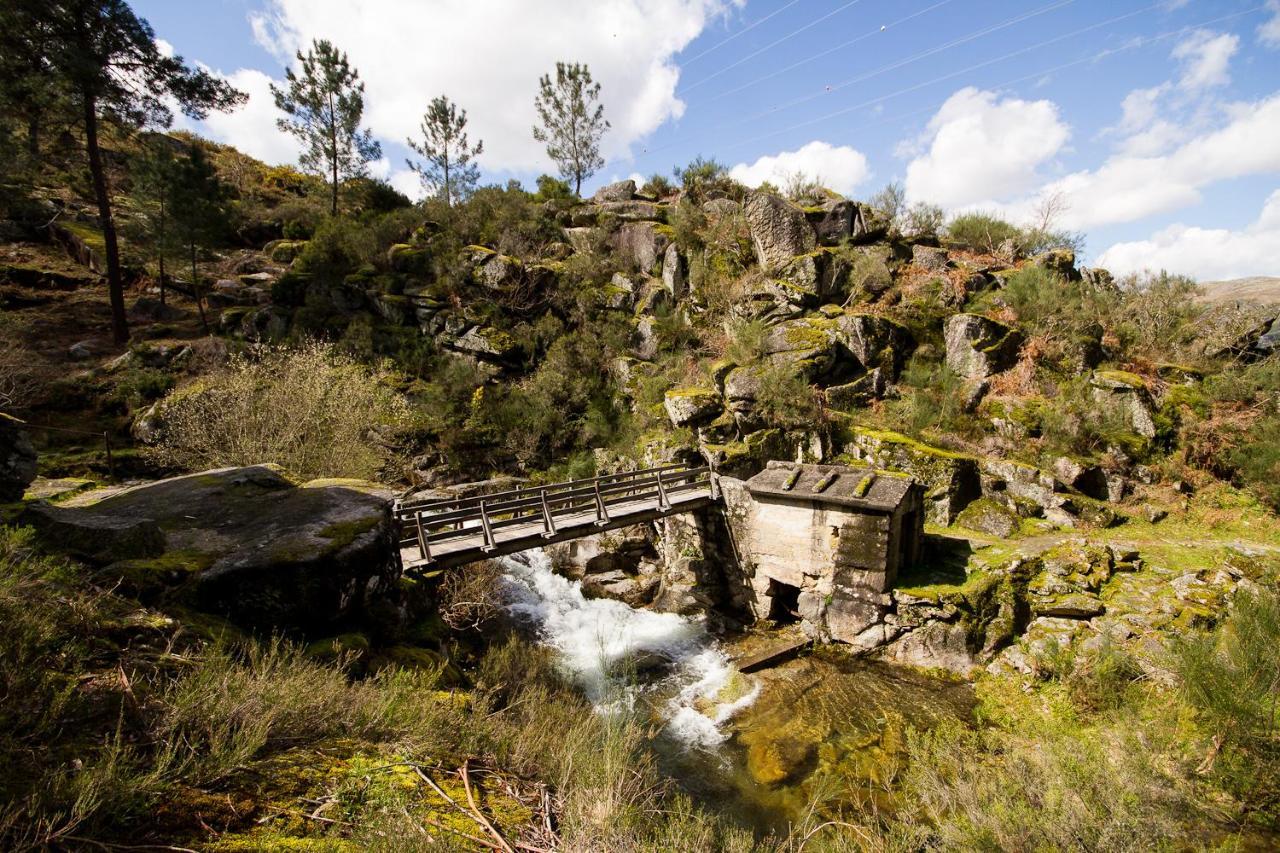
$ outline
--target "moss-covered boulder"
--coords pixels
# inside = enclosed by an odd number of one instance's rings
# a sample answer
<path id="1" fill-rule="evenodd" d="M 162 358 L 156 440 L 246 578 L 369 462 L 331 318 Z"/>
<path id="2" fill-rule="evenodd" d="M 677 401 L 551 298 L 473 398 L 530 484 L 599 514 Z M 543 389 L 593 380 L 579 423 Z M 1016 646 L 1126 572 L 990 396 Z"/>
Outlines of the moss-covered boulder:
<path id="1" fill-rule="evenodd" d="M 367 597 L 392 586 L 395 574 L 389 494 L 378 487 L 355 480 L 319 480 L 297 485 L 272 465 L 215 470 L 146 484 L 105 498 L 81 511 L 119 525 L 148 523 L 159 528 L 159 547 L 121 557 L 102 570 L 138 591 L 161 596 L 230 618 L 235 623 L 258 630 L 321 630 L 358 611 Z"/>
<path id="2" fill-rule="evenodd" d="M 991 498 L 980 498 L 961 511 L 955 522 L 960 526 L 972 530 L 1003 538 L 1011 537 L 1019 529 L 1020 519 L 1018 515 L 999 502 Z"/>
<path id="3" fill-rule="evenodd" d="M 1016 360 L 1024 338 L 1019 331 L 982 315 L 961 313 L 952 316 L 946 323 L 945 332 L 947 366 L 957 374 L 966 378 L 980 380 L 1012 367 Z"/>
<path id="4" fill-rule="evenodd" d="M 1090 382 L 1091 393 L 1096 402 L 1123 414 L 1134 433 L 1147 439 L 1154 438 L 1157 433 L 1153 400 L 1144 380 L 1135 374 L 1118 370 L 1100 370 L 1093 373 Z"/>
<path id="5" fill-rule="evenodd" d="M 723 411 L 723 401 L 719 394 L 712 390 L 701 388 L 676 388 L 665 393 L 664 404 L 669 420 L 675 427 L 693 426 L 712 420 Z"/>
<path id="6" fill-rule="evenodd" d="M 43 544 L 49 548 L 97 564 L 103 564 L 126 559 L 159 557 L 165 550 L 165 539 L 153 518 L 121 517 L 80 508 L 60 507 L 39 501 L 26 509 L 21 518 L 22 523 L 32 526 Z"/>
<path id="7" fill-rule="evenodd" d="M 931 523 L 950 525 L 960 511 L 981 494 L 978 461 L 975 457 L 928 445 L 896 432 L 851 426 L 850 440 L 844 449 L 845 456 L 855 461 L 869 462 L 878 468 L 907 473 L 926 485 L 926 514 Z"/>

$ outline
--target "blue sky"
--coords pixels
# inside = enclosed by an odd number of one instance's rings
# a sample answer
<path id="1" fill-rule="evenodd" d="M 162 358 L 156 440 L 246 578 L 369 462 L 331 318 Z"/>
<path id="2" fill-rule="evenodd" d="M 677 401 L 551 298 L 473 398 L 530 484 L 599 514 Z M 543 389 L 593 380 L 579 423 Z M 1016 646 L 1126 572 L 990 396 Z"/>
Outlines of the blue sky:
<path id="1" fill-rule="evenodd" d="M 854 197 L 867 197 L 890 180 L 904 181 L 911 198 L 940 203 L 951 212 L 981 208 L 1026 221 L 1051 198 L 1064 225 L 1087 232 L 1087 256 L 1122 271 L 1161 266 L 1209 279 L 1280 273 L 1280 3 L 1186 0 L 1101 2 L 1093 0 L 524 0 L 136 0 L 135 7 L 180 54 L 222 73 L 251 94 L 249 105 L 232 116 L 216 116 L 195 129 L 269 160 L 288 162 L 296 155 L 292 142 L 277 132 L 266 83 L 280 77 L 294 49 L 322 36 L 345 48 L 367 82 L 368 124 L 383 143 L 386 160 L 375 170 L 406 191 L 414 188 L 403 144 L 431 97 L 445 92 L 470 111 L 472 134 L 485 140 L 485 179 L 526 182 L 551 168 L 529 133 L 537 78 L 559 59 L 587 61 L 596 75 L 613 128 L 606 140 L 607 166 L 591 183 L 670 170 L 700 154 L 723 162 L 748 184 L 801 170 Z"/>

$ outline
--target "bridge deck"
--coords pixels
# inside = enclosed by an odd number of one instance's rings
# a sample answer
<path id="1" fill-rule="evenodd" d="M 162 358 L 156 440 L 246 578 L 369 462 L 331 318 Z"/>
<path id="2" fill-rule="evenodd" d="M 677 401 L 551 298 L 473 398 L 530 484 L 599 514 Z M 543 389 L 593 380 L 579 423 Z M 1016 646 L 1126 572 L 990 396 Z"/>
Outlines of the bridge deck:
<path id="1" fill-rule="evenodd" d="M 570 540 L 698 509 L 715 501 L 709 470 L 675 465 L 465 499 L 396 503 L 395 514 L 401 528 L 400 555 L 402 568 L 408 571 L 449 568 Z"/>

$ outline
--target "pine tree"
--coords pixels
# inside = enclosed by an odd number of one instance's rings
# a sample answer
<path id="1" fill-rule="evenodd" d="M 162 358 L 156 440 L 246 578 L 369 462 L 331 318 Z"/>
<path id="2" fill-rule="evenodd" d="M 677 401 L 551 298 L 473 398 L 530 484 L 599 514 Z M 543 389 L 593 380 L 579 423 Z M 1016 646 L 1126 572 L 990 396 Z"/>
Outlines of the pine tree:
<path id="1" fill-rule="evenodd" d="M 202 325 L 207 333 L 208 328 L 197 264 L 199 251 L 224 236 L 229 227 L 228 204 L 228 190 L 218 177 L 215 169 L 199 146 L 192 146 L 186 157 L 176 162 L 172 190 L 172 208 L 174 228 L 188 254 L 191 271 L 192 294 L 196 301 Z"/>
<path id="2" fill-rule="evenodd" d="M 151 27 L 122 0 L 5 0 L 3 25 L 41 33 L 41 60 L 51 82 L 63 88 L 77 104 L 105 247 L 113 336 L 118 345 L 128 340 L 122 273 L 111 196 L 99 143 L 100 125 L 106 120 L 128 132 L 149 125 L 167 127 L 173 119 L 170 103 L 176 103 L 189 117 L 202 118 L 211 110 L 232 109 L 246 96 L 209 73 L 187 66 L 181 57 L 162 55 Z"/>
<path id="3" fill-rule="evenodd" d="M 580 195 L 582 182 L 605 164 L 599 152 L 600 139 L 611 126 L 603 117 L 604 109 L 599 103 L 600 84 L 594 83 L 586 65 L 557 62 L 554 82 L 548 74 L 540 78 L 540 91 L 534 102 L 542 125 L 533 127 L 534 139 L 547 144 L 547 154 L 556 164 L 562 176 L 574 183 L 575 193 Z"/>
<path id="4" fill-rule="evenodd" d="M 173 223 L 173 199 L 180 176 L 180 163 L 174 155 L 175 143 L 169 136 L 157 135 L 147 140 L 132 171 L 133 201 L 140 214 L 138 225 L 145 240 L 150 243 L 156 257 L 161 305 L 166 303 L 166 260 L 174 252 L 175 238 Z"/>
<path id="5" fill-rule="evenodd" d="M 299 71 L 287 70 L 287 89 L 270 86 L 277 107 L 288 115 L 278 120 L 278 127 L 298 137 L 305 147 L 299 161 L 303 169 L 327 178 L 331 185 L 331 214 L 337 215 L 339 186 L 343 179 L 364 176 L 365 164 L 382 156 L 380 145 L 372 139 L 370 131 L 359 129 L 364 107 L 364 84 L 360 82 L 358 72 L 350 67 L 346 54 L 339 51 L 328 40 L 316 40 L 306 55 L 298 51 Z"/>
<path id="6" fill-rule="evenodd" d="M 471 160 L 483 152 L 483 141 L 479 141 L 471 148 L 466 132 L 467 114 L 442 95 L 432 100 L 421 122 L 423 142 L 419 143 L 412 139 L 407 140 L 408 146 L 426 161 L 424 165 L 407 160 L 408 167 L 418 175 L 429 194 L 443 199 L 447 205 L 464 200 L 473 192 L 479 179 L 479 167 Z"/>

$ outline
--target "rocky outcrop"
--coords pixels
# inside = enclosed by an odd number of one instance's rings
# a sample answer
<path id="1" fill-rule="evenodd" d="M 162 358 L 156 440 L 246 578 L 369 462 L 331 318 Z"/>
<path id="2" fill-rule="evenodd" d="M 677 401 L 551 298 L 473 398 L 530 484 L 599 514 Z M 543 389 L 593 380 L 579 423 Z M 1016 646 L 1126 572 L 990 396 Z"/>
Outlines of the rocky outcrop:
<path id="1" fill-rule="evenodd" d="M 1016 360 L 1024 338 L 1017 330 L 981 315 L 963 313 L 954 315 L 947 321 L 945 329 L 946 353 L 946 365 L 957 374 L 970 380 L 980 380 L 1012 367 Z"/>
<path id="2" fill-rule="evenodd" d="M 647 275 L 653 273 L 659 261 L 663 259 L 672 239 L 670 229 L 666 226 L 650 222 L 623 222 L 612 237 L 613 247 L 623 261 L 631 268 Z"/>
<path id="3" fill-rule="evenodd" d="M 744 211 L 754 246 L 757 259 L 764 272 L 771 275 L 780 272 L 797 256 L 813 251 L 816 245 L 815 233 L 800 209 L 772 193 L 754 192 L 748 196 L 744 204 Z"/>
<path id="4" fill-rule="evenodd" d="M 925 485 L 925 507 L 928 520 L 939 525 L 951 525 L 960 511 L 981 494 L 978 460 L 971 456 L 927 445 L 895 432 L 851 427 L 852 439 L 843 451 L 854 459 L 866 461 L 879 468 L 907 473 Z"/>
<path id="5" fill-rule="evenodd" d="M 696 388 L 686 388 L 667 391 L 664 400 L 664 405 L 669 419 L 674 427 L 694 426 L 712 420 L 723 411 L 723 403 L 719 394 L 712 390 Z"/>
<path id="6" fill-rule="evenodd" d="M 226 617 L 245 627 L 264 630 L 321 629 L 357 612 L 366 601 L 391 588 L 395 575 L 389 494 L 372 484 L 349 480 L 322 480 L 296 484 L 271 465 L 216 470 L 155 482 L 115 494 L 81 509 L 51 506 L 40 508 L 36 527 L 49 531 L 51 544 L 81 535 L 85 544 L 75 552 L 105 566 L 102 572 L 145 600 L 171 598 Z M 109 551 L 92 544 L 104 541 L 115 543 Z"/>
<path id="7" fill-rule="evenodd" d="M 65 508 L 40 502 L 28 508 L 22 515 L 22 522 L 33 527 L 45 547 L 100 565 L 122 560 L 158 557 L 166 550 L 164 536 L 154 519 L 123 517 L 81 508 Z"/>
<path id="8" fill-rule="evenodd" d="M 22 427 L 22 421 L 0 412 L 0 502 L 13 502 L 21 499 L 27 487 L 37 476 L 37 454 L 26 431 Z"/>
<path id="9" fill-rule="evenodd" d="M 591 198 L 594 203 L 629 201 L 636 196 L 636 182 L 629 179 L 609 184 L 598 189 Z"/>
<path id="10" fill-rule="evenodd" d="M 1155 438 L 1156 426 L 1154 418 L 1154 403 L 1144 381 L 1137 375 L 1117 370 L 1095 371 L 1090 381 L 1091 391 L 1095 401 L 1113 411 L 1121 412 L 1135 434 L 1146 438 Z"/>

